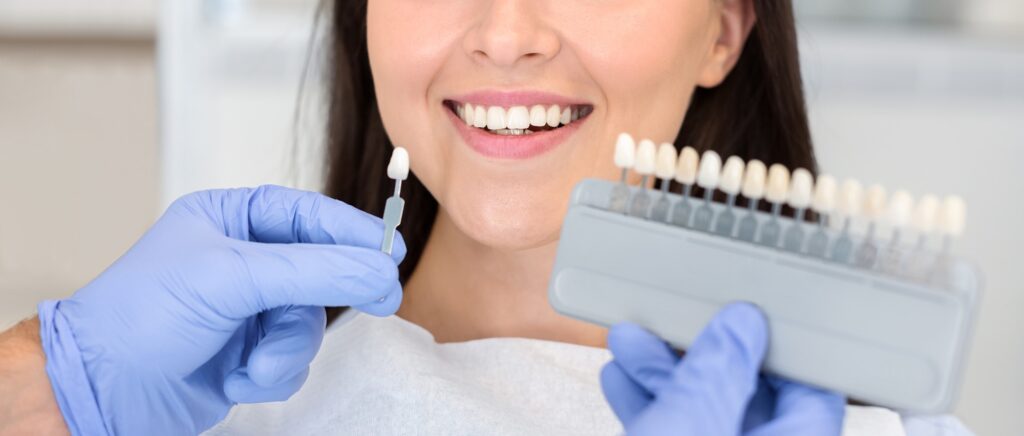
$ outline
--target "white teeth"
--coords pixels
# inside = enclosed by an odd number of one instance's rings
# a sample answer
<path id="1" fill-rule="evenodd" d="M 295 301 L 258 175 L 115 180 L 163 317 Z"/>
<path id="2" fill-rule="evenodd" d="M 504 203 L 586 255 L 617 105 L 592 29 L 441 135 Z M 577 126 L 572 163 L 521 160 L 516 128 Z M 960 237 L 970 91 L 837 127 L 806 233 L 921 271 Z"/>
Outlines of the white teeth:
<path id="1" fill-rule="evenodd" d="M 736 156 L 730 156 L 726 161 L 722 170 L 719 188 L 722 191 L 730 195 L 735 195 L 739 193 L 743 179 L 744 163 L 740 157 Z"/>
<path id="2" fill-rule="evenodd" d="M 560 117 L 560 122 L 562 125 L 566 125 L 570 123 L 571 121 L 571 111 L 570 107 L 567 107 L 562 110 Z"/>
<path id="3" fill-rule="evenodd" d="M 708 189 L 714 189 L 718 184 L 722 166 L 722 162 L 718 153 L 712 150 L 707 150 L 702 154 L 700 161 L 699 169 L 697 177 L 697 184 L 703 188 Z"/>
<path id="4" fill-rule="evenodd" d="M 530 125 L 530 117 L 529 110 L 524 106 L 513 106 L 507 112 L 507 125 L 508 129 L 518 129 L 522 130 L 527 129 Z"/>
<path id="5" fill-rule="evenodd" d="M 812 208 L 823 214 L 828 214 L 835 206 L 837 184 L 835 178 L 827 174 L 822 174 L 817 177 L 812 205 Z"/>
<path id="6" fill-rule="evenodd" d="M 615 144 L 615 150 L 614 161 L 616 166 L 623 169 L 631 168 L 635 165 L 636 145 L 634 139 L 627 133 L 620 133 Z"/>
<path id="7" fill-rule="evenodd" d="M 912 212 L 913 200 L 910 194 L 904 190 L 898 190 L 890 197 L 887 213 L 887 219 L 889 224 L 895 228 L 902 228 L 907 226 L 910 222 Z"/>
<path id="8" fill-rule="evenodd" d="M 487 128 L 487 113 L 486 109 L 482 106 L 475 106 L 474 111 L 473 126 L 479 128 Z"/>
<path id="9" fill-rule="evenodd" d="M 684 185 L 693 185 L 696 179 L 697 174 L 699 157 L 695 149 L 690 146 L 685 146 L 680 153 L 680 155 L 676 169 L 675 176 L 675 180 Z"/>
<path id="10" fill-rule="evenodd" d="M 530 120 L 530 126 L 541 127 L 547 124 L 547 112 L 545 108 L 541 105 L 534 105 L 530 110 L 529 114 Z"/>
<path id="11" fill-rule="evenodd" d="M 560 123 L 560 115 L 561 111 L 559 105 L 552 105 L 547 109 L 546 118 L 547 125 L 550 127 L 558 127 Z"/>
<path id="12" fill-rule="evenodd" d="M 961 197 L 955 196 L 948 196 L 944 198 L 939 215 L 939 228 L 946 236 L 956 237 L 960 236 L 964 230 L 966 217 L 966 206 L 964 201 Z"/>
<path id="13" fill-rule="evenodd" d="M 923 234 L 929 234 L 934 228 L 936 215 L 938 211 L 939 203 L 937 197 L 931 194 L 928 194 L 921 197 L 915 206 L 912 218 L 913 227 L 919 232 Z"/>
<path id="14" fill-rule="evenodd" d="M 655 174 L 658 179 L 669 180 L 673 177 L 675 171 L 677 156 L 676 150 L 673 144 L 667 143 L 663 143 L 659 146 L 657 154 Z"/>
<path id="15" fill-rule="evenodd" d="M 475 113 L 474 107 L 469 103 L 465 103 L 462 107 L 461 112 L 461 116 L 464 122 L 468 125 L 472 126 L 474 121 Z"/>
<path id="16" fill-rule="evenodd" d="M 763 197 L 766 181 L 766 177 L 767 169 L 765 165 L 762 161 L 753 158 L 746 166 L 743 185 L 741 192 L 744 197 L 753 200 L 758 200 Z"/>
<path id="17" fill-rule="evenodd" d="M 790 189 L 787 201 L 789 205 L 795 209 L 804 209 L 810 204 L 813 187 L 813 179 L 811 173 L 807 170 L 803 168 L 798 168 L 792 172 Z"/>
<path id="18" fill-rule="evenodd" d="M 776 163 L 771 165 L 768 170 L 767 183 L 765 197 L 770 203 L 781 203 L 785 201 L 789 190 L 789 184 L 790 174 L 788 170 L 785 166 Z"/>
<path id="19" fill-rule="evenodd" d="M 654 173 L 656 165 L 656 146 L 654 142 L 648 139 L 643 139 L 638 144 L 636 152 L 635 172 L 641 175 L 650 175 Z"/>
<path id="20" fill-rule="evenodd" d="M 863 195 L 863 188 L 861 183 L 854 179 L 847 179 L 842 184 L 836 207 L 837 211 L 844 216 L 850 218 L 860 215 Z"/>
<path id="21" fill-rule="evenodd" d="M 576 121 L 579 117 L 579 108 L 575 106 L 574 105 L 571 109 L 570 117 L 571 121 Z"/>
<path id="22" fill-rule="evenodd" d="M 881 217 L 884 212 L 886 203 L 887 193 L 886 189 L 882 186 L 878 184 L 874 184 L 867 189 L 863 208 L 863 215 L 869 219 L 875 220 Z"/>
<path id="23" fill-rule="evenodd" d="M 497 130 L 507 128 L 506 117 L 506 112 L 504 108 L 496 106 L 492 106 L 487 109 L 487 120 L 486 127 L 490 130 Z"/>

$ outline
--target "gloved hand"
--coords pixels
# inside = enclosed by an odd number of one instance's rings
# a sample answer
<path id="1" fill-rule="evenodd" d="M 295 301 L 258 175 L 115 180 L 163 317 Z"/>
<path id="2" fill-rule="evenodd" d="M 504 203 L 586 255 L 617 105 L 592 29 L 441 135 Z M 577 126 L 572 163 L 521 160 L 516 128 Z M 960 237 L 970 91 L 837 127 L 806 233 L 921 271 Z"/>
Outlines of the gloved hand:
<path id="1" fill-rule="evenodd" d="M 73 434 L 195 434 L 219 422 L 235 403 L 285 400 L 305 382 L 309 364 L 319 348 L 325 330 L 325 306 L 351 306 L 374 315 L 394 314 L 403 298 L 396 267 L 405 254 L 405 243 L 397 237 L 391 258 L 378 250 L 384 229 L 381 221 L 352 207 L 319 194 L 266 185 L 256 189 L 211 190 L 187 195 L 173 203 L 155 225 L 125 254 L 97 278 L 69 298 L 39 304 L 42 344 L 47 356 L 46 368 L 64 418 Z"/>
<path id="2" fill-rule="evenodd" d="M 606 398 L 630 435 L 840 435 L 845 409 L 844 397 L 774 377 L 757 375 L 767 348 L 767 326 L 762 314 L 752 305 L 739 303 L 727 306 L 705 328 L 681 360 L 664 341 L 634 324 L 619 324 L 610 330 L 607 343 L 614 357 L 602 370 L 601 381 Z"/>

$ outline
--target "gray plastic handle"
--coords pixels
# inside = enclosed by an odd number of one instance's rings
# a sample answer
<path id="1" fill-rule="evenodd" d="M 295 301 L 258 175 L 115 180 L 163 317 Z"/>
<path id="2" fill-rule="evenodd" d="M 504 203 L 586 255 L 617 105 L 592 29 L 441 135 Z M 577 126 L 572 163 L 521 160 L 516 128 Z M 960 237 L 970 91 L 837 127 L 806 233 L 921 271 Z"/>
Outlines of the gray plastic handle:
<path id="1" fill-rule="evenodd" d="M 974 322 L 979 283 L 975 268 L 963 262 L 957 263 L 955 289 L 937 288 L 921 283 L 885 276 L 871 271 L 605 210 L 613 182 L 586 179 L 575 188 L 564 223 L 549 290 L 550 304 L 562 314 L 606 326 L 628 320 L 650 329 L 676 347 L 686 348 L 721 307 L 732 301 L 749 301 L 759 306 L 768 317 L 770 341 L 764 371 L 847 395 L 862 401 L 899 410 L 926 413 L 947 412 L 955 405 Z"/>

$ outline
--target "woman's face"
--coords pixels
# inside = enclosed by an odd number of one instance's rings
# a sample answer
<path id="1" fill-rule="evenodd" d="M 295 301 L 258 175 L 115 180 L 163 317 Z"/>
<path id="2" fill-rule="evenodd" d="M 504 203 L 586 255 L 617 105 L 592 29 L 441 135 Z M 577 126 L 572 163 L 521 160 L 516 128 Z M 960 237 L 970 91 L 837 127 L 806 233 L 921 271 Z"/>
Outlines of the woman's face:
<path id="1" fill-rule="evenodd" d="M 459 229 L 483 245 L 506 249 L 529 248 L 556 241 L 572 187 L 584 177 L 615 178 L 619 174 L 613 163 L 614 140 L 621 131 L 659 142 L 674 141 L 695 86 L 717 86 L 732 67 L 753 22 L 750 0 L 369 0 L 367 16 L 368 50 L 381 116 L 392 143 L 408 148 L 412 169 Z"/>

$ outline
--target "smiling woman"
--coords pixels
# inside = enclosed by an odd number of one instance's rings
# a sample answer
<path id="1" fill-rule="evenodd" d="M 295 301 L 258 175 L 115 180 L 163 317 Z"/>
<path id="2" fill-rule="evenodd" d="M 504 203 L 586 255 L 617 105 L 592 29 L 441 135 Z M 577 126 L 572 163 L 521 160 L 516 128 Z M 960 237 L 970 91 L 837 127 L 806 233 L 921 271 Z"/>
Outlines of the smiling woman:
<path id="1" fill-rule="evenodd" d="M 329 164 L 326 194 L 378 214 L 390 192 L 382 172 L 393 145 L 408 147 L 414 170 L 405 195 L 408 201 L 402 232 L 410 251 L 400 270 L 407 293 L 400 315 L 430 330 L 441 341 L 497 336 L 521 336 L 602 345 L 602 331 L 558 316 L 547 306 L 544 292 L 568 195 L 575 183 L 586 177 L 613 178 L 618 173 L 609 160 L 616 135 L 623 131 L 668 142 L 792 167 L 815 168 L 804 106 L 792 10 L 788 1 L 728 1 L 494 2 L 414 2 L 407 0 L 337 2 L 333 9 L 333 70 L 331 98 Z"/>

